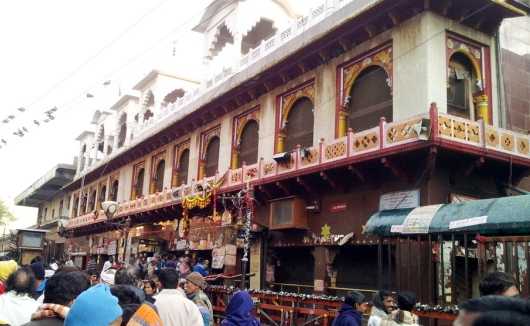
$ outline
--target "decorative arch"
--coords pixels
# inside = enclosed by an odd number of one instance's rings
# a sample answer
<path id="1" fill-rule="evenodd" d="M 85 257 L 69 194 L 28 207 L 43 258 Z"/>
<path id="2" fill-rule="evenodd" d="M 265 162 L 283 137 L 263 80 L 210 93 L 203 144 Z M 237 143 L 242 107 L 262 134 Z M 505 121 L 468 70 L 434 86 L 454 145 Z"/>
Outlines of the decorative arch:
<path id="1" fill-rule="evenodd" d="M 278 96 L 277 99 L 276 122 L 276 131 L 275 152 L 280 153 L 285 151 L 285 130 L 287 118 L 295 103 L 302 98 L 307 98 L 312 102 L 314 108 L 315 98 L 315 90 L 314 79 L 312 79 Z"/>
<path id="2" fill-rule="evenodd" d="M 363 69 L 357 76 L 348 93 L 348 100 L 343 109 L 347 114 L 347 127 L 352 129 L 356 132 L 366 130 L 378 126 L 382 117 L 388 122 L 392 122 L 393 118 L 392 92 L 387 82 L 388 78 L 387 72 L 378 65 L 370 65 Z"/>
<path id="3" fill-rule="evenodd" d="M 117 202 L 118 196 L 119 184 L 119 180 L 117 176 L 112 178 L 111 177 L 110 187 L 109 200 Z"/>
<path id="4" fill-rule="evenodd" d="M 492 120 L 491 81 L 490 48 L 486 46 L 473 41 L 465 37 L 448 32 L 446 35 L 446 57 L 447 77 L 448 83 L 450 76 L 450 66 L 451 60 L 455 54 L 459 53 L 463 55 L 470 61 L 477 79 L 479 82 L 478 91 L 472 94 L 472 101 L 474 104 L 474 115 L 475 119 L 483 119 L 487 124 L 491 124 Z"/>
<path id="5" fill-rule="evenodd" d="M 152 157 L 151 163 L 150 194 L 163 191 L 165 167 L 165 161 L 166 151 L 162 151 Z"/>
<path id="6" fill-rule="evenodd" d="M 220 137 L 216 136 L 210 138 L 209 142 L 206 148 L 205 155 L 205 177 L 209 177 L 213 176 L 217 173 L 218 167 L 219 158 L 220 144 Z"/>
<path id="7" fill-rule="evenodd" d="M 199 159 L 198 180 L 200 180 L 207 175 L 206 170 L 206 156 L 208 147 L 213 139 L 220 139 L 220 125 L 218 125 L 205 131 L 201 133 L 200 144 Z"/>
<path id="8" fill-rule="evenodd" d="M 189 167 L 190 140 L 189 139 L 185 141 L 178 144 L 174 147 L 173 165 L 172 172 L 172 179 L 171 183 L 172 187 L 177 187 L 183 184 L 187 183 Z M 186 162 L 183 161 L 183 157 L 187 152 L 187 160 L 185 156 L 184 159 L 186 159 Z"/>
<path id="9" fill-rule="evenodd" d="M 248 123 L 253 122 L 257 123 L 259 129 L 259 117 L 260 109 L 259 105 L 258 105 L 245 112 L 242 113 L 234 117 L 233 123 L 232 144 L 231 169 L 235 169 L 238 168 L 241 162 L 239 162 L 239 148 L 241 141 L 241 137 L 244 130 Z"/>
<path id="10" fill-rule="evenodd" d="M 145 173 L 145 160 L 134 165 L 133 170 L 132 188 L 131 191 L 131 200 L 133 200 L 139 198 L 143 196 L 143 188 Z"/>
<path id="11" fill-rule="evenodd" d="M 382 68 L 387 73 L 387 82 L 392 95 L 393 89 L 393 50 L 391 44 L 385 44 L 342 64 L 337 67 L 337 75 L 339 87 L 337 91 L 336 128 L 336 136 L 341 137 L 345 136 L 347 132 L 347 106 L 349 102 L 349 95 L 356 80 L 365 69 L 375 66 Z"/>

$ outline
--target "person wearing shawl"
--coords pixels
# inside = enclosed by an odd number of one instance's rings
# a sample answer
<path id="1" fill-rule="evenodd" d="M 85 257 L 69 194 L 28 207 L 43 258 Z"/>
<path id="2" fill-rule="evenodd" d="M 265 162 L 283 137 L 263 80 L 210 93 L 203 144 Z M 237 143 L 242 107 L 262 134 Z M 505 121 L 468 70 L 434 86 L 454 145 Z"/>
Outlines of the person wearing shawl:
<path id="1" fill-rule="evenodd" d="M 5 283 L 10 275 L 15 271 L 18 269 L 18 264 L 13 260 L 9 260 L 7 261 L 0 261 L 0 295 L 6 292 L 6 287 Z"/>
<path id="2" fill-rule="evenodd" d="M 229 303 L 225 311 L 225 319 L 221 322 L 221 326 L 259 326 L 260 322 L 252 315 L 252 311 L 254 306 L 252 299 L 248 292 L 244 291 L 239 291 L 234 294 Z"/>
<path id="3" fill-rule="evenodd" d="M 130 319 L 126 325 L 129 326 L 161 326 L 163 325 L 162 321 L 155 310 L 148 304 L 143 303 L 133 315 Z"/>

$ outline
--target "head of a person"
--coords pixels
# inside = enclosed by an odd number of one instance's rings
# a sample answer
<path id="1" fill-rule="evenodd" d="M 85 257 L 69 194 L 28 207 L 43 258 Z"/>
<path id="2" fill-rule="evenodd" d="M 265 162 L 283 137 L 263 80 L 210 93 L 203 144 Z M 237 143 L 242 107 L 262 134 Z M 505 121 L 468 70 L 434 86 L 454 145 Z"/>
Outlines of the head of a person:
<path id="1" fill-rule="evenodd" d="M 187 273 L 191 271 L 190 263 L 186 260 L 182 260 L 184 261 L 181 261 L 178 267 L 179 267 L 179 272 L 182 273 Z"/>
<path id="2" fill-rule="evenodd" d="M 526 326 L 530 325 L 530 315 L 509 311 L 493 311 L 491 312 L 486 312 L 477 317 L 471 326 Z"/>
<path id="3" fill-rule="evenodd" d="M 478 298 L 471 299 L 463 303 L 459 306 L 459 313 L 453 324 L 455 326 L 472 326 L 477 319 L 482 315 L 488 312 L 508 311 L 512 313 L 526 314 L 530 314 L 530 305 L 526 300 L 501 296 L 486 296 Z"/>
<path id="4" fill-rule="evenodd" d="M 117 326 L 121 324 L 123 311 L 118 302 L 118 298 L 112 295 L 109 287 L 103 284 L 99 284 L 88 289 L 80 294 L 73 303 L 69 312 L 64 322 L 64 326 L 82 326 L 86 325 Z"/>
<path id="5" fill-rule="evenodd" d="M 80 269 L 76 266 L 71 266 L 63 265 L 55 272 L 65 272 L 67 273 L 80 271 Z"/>
<path id="6" fill-rule="evenodd" d="M 0 281 L 5 282 L 10 275 L 17 270 L 18 266 L 18 264 L 13 260 L 6 260 L 4 261 L 0 261 Z"/>
<path id="7" fill-rule="evenodd" d="M 56 273 L 47 281 L 46 290 L 44 294 L 44 303 L 51 303 L 69 306 L 72 304 L 74 299 L 81 293 L 90 287 L 90 283 L 86 274 L 82 272 L 77 271 L 69 273 L 63 272 Z"/>
<path id="8" fill-rule="evenodd" d="M 122 308 L 126 305 L 131 304 L 141 304 L 141 300 L 136 293 L 133 286 L 127 285 L 115 285 L 110 288 L 111 294 L 117 298 L 118 298 L 118 302 L 119 304 Z"/>
<path id="9" fill-rule="evenodd" d="M 15 292 L 15 294 L 20 295 L 32 295 L 35 289 L 36 283 L 35 277 L 32 271 L 28 267 L 24 267 L 17 270 L 10 274 L 6 281 L 6 287 L 8 292 L 11 291 Z"/>
<path id="10" fill-rule="evenodd" d="M 416 296 L 414 293 L 410 292 L 399 292 L 397 296 L 397 305 L 400 310 L 411 311 L 412 311 L 415 306 L 417 301 Z"/>
<path id="11" fill-rule="evenodd" d="M 32 264 L 38 262 L 42 262 L 42 260 L 41 256 L 37 256 L 33 258 L 30 262 L 30 264 Z"/>
<path id="12" fill-rule="evenodd" d="M 202 264 L 206 269 L 209 265 L 209 261 L 210 260 L 204 259 L 202 263 Z"/>
<path id="13" fill-rule="evenodd" d="M 94 285 L 99 283 L 99 273 L 94 269 L 90 269 L 92 270 L 88 270 L 87 272 L 89 276 L 89 280 L 91 285 Z"/>
<path id="14" fill-rule="evenodd" d="M 108 260 L 111 264 L 114 263 L 114 259 L 113 256 L 109 256 Z"/>
<path id="15" fill-rule="evenodd" d="M 40 260 L 32 263 L 31 263 L 30 267 L 34 274 L 37 281 L 41 281 L 44 280 L 45 276 L 45 269 L 43 264 Z"/>
<path id="16" fill-rule="evenodd" d="M 494 295 L 498 295 L 510 297 L 515 297 L 519 295 L 519 291 L 515 280 L 513 276 L 507 273 L 501 272 L 492 272 L 487 275 L 483 278 L 479 284 L 479 288 L 481 296 Z"/>
<path id="17" fill-rule="evenodd" d="M 155 294 L 157 290 L 157 286 L 155 281 L 151 279 L 152 280 L 144 280 L 143 283 L 143 289 L 146 295 L 151 296 Z"/>
<path id="18" fill-rule="evenodd" d="M 163 289 L 175 289 L 177 288 L 179 279 L 177 271 L 174 269 L 162 269 L 159 274 L 159 280 Z"/>
<path id="19" fill-rule="evenodd" d="M 388 314 L 389 313 L 396 309 L 396 304 L 394 296 L 392 292 L 385 290 L 378 290 L 374 295 L 372 299 L 373 306 L 374 306 L 380 310 L 383 311 Z"/>
<path id="20" fill-rule="evenodd" d="M 355 309 L 359 311 L 364 312 L 364 307 L 363 303 L 365 302 L 365 296 L 361 293 L 357 291 L 352 291 L 348 293 L 347 293 L 345 297 L 344 298 L 344 304 L 351 306 Z"/>
<path id="21" fill-rule="evenodd" d="M 249 293 L 245 291 L 239 291 L 234 294 L 230 300 L 228 305 L 225 311 L 225 315 L 226 319 L 230 320 L 233 324 L 238 325 L 244 325 L 248 323 L 248 321 L 253 319 L 252 312 L 254 305 L 251 297 Z"/>
<path id="22" fill-rule="evenodd" d="M 205 288 L 206 288 L 207 284 L 203 277 L 200 273 L 196 272 L 193 272 L 186 276 L 186 281 L 184 285 L 184 290 L 186 294 L 191 295 L 196 293 Z"/>
<path id="23" fill-rule="evenodd" d="M 126 285 L 138 286 L 140 279 L 140 274 L 139 269 L 133 266 L 128 266 L 130 267 L 123 267 L 116 271 L 114 280 L 114 284 L 119 285 L 121 284 Z"/>

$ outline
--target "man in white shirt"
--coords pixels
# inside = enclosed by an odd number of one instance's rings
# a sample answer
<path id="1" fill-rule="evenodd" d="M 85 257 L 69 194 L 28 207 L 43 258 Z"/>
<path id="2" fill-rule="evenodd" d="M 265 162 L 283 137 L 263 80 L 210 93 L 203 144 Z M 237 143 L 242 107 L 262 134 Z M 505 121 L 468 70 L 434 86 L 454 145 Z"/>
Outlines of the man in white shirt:
<path id="1" fill-rule="evenodd" d="M 179 279 L 177 271 L 174 269 L 163 269 L 160 273 L 159 278 L 162 286 L 162 290 L 156 297 L 155 305 L 158 311 L 160 317 L 164 325 L 181 326 L 203 326 L 203 322 L 201 314 L 198 308 L 193 302 L 186 298 L 183 289 L 177 288 Z"/>
<path id="2" fill-rule="evenodd" d="M 7 292 L 0 296 L 0 324 L 8 324 L 12 326 L 17 326 L 22 325 L 30 321 L 32 313 L 36 311 L 39 305 L 39 303 L 31 297 L 35 287 L 35 278 L 32 273 L 32 271 L 26 268 L 21 268 L 11 274 L 6 282 Z"/>

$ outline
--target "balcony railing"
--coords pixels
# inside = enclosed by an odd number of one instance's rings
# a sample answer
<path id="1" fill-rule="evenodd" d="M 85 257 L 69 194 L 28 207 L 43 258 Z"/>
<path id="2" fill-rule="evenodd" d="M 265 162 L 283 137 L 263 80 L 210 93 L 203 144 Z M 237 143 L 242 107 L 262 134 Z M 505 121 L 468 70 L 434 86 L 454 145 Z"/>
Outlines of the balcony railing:
<path id="1" fill-rule="evenodd" d="M 482 121 L 473 121 L 445 114 L 439 114 L 434 107 L 430 112 L 411 117 L 402 121 L 387 123 L 382 119 L 379 126 L 356 133 L 350 130 L 346 136 L 328 141 L 321 139 L 317 145 L 309 148 L 297 148 L 283 164 L 279 164 L 273 159 L 260 159 L 258 163 L 226 171 L 220 190 L 220 192 L 241 187 L 248 183 L 265 183 L 269 180 L 295 172 L 302 174 L 306 171 L 320 167 L 324 169 L 332 165 L 350 164 L 352 158 L 367 156 L 409 145 L 418 144 L 427 141 L 450 144 L 451 146 L 477 150 L 487 154 L 496 154 L 507 155 L 511 159 L 519 159 L 530 165 L 530 136 L 487 125 Z M 197 185 L 205 187 L 207 182 L 221 179 L 219 175 L 190 184 L 170 189 L 138 199 L 120 203 L 117 216 L 124 216 L 179 203 L 183 197 L 197 192 Z M 106 219 L 102 211 L 97 216 L 93 213 L 70 219 L 69 227 L 74 228 Z M 423 126 L 430 127 L 430 134 L 420 128 Z"/>

